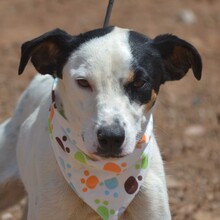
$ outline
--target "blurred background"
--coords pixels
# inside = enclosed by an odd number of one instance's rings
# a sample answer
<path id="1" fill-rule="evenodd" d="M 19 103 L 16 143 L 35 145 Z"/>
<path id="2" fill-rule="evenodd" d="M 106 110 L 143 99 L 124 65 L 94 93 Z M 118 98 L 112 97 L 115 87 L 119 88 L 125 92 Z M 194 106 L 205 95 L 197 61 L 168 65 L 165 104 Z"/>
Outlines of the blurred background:
<path id="1" fill-rule="evenodd" d="M 110 24 L 135 30 L 145 34 L 152 38 L 163 33 L 172 33 L 192 43 L 199 51 L 203 59 L 203 75 L 201 81 L 196 81 L 191 71 L 181 81 L 168 83 L 162 87 L 158 100 L 155 115 L 155 131 L 165 164 L 167 177 L 172 215 L 174 220 L 220 220 L 220 0 L 115 0 Z M 20 56 L 20 47 L 22 43 L 57 27 L 63 29 L 72 34 L 76 34 L 96 28 L 102 27 L 108 0 L 6 0 L 0 0 L 0 26 L 1 30 L 0 39 L 0 123 L 12 114 L 17 100 L 21 93 L 35 74 L 34 68 L 29 64 L 25 72 L 21 77 L 17 75 L 18 64 Z M 7 210 L 0 211 L 0 220 L 18 220 L 21 215 L 23 202 Z"/>

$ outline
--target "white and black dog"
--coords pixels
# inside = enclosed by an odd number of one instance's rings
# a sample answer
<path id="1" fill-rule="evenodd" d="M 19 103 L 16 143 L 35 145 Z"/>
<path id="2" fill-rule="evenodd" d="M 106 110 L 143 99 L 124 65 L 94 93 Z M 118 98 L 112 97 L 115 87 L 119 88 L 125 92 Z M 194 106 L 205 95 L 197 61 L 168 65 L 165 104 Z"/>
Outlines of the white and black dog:
<path id="1" fill-rule="evenodd" d="M 132 154 L 139 140 L 144 133 L 161 85 L 167 81 L 179 80 L 192 68 L 195 78 L 200 81 L 201 76 L 202 64 L 200 56 L 196 49 L 190 44 L 175 36 L 167 34 L 158 36 L 153 40 L 143 35 L 131 30 L 114 27 L 109 27 L 101 29 L 94 30 L 75 36 L 70 35 L 62 30 L 56 29 L 23 44 L 19 71 L 21 75 L 30 58 L 36 69 L 41 75 L 37 75 L 21 97 L 16 108 L 14 115 L 0 126 L 0 192 L 1 198 L 0 207 L 4 207 L 18 200 L 24 195 L 22 185 L 17 184 L 22 180 L 28 195 L 28 220 L 67 220 L 100 219 L 100 216 L 77 196 L 63 176 L 54 154 L 48 130 L 48 116 L 51 103 L 51 90 L 54 78 L 58 78 L 58 83 L 56 93 L 64 111 L 65 117 L 75 130 L 80 133 L 87 156 L 99 161 L 104 161 L 110 158 L 115 161 Z M 150 220 L 167 220 L 171 219 L 163 164 L 157 144 L 152 136 L 152 158 L 147 175 L 143 182 L 138 193 L 119 219 L 133 220 L 137 219 Z M 16 196 L 13 200 L 13 192 Z"/>

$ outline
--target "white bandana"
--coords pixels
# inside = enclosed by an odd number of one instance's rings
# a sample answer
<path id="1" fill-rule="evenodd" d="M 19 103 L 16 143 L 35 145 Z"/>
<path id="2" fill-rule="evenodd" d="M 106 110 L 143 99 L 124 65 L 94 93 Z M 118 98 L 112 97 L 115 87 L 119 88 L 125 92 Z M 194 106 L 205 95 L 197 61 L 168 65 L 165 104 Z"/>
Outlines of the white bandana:
<path id="1" fill-rule="evenodd" d="M 94 161 L 82 151 L 81 142 L 75 130 L 69 124 L 63 115 L 63 113 L 58 111 L 55 102 L 55 90 L 57 86 L 57 80 L 55 80 L 52 93 L 52 104 L 50 108 L 49 123 L 49 130 L 51 142 L 55 155 L 57 161 L 64 177 L 76 194 L 99 214 L 103 220 L 117 220 L 134 198 L 139 191 L 140 187 L 143 183 L 148 171 L 152 155 L 152 149 L 153 145 L 151 136 L 153 135 L 153 120 L 151 115 L 146 131 L 142 138 L 137 144 L 132 154 L 116 159 L 109 158 L 102 161 Z"/>

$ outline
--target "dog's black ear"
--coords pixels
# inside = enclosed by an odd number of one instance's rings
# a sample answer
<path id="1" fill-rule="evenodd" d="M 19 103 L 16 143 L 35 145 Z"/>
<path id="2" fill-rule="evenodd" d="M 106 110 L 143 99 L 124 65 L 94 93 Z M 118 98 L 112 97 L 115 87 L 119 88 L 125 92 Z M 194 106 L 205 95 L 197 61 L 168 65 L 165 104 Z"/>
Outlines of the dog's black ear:
<path id="1" fill-rule="evenodd" d="M 189 69 L 192 68 L 193 72 L 194 75 L 197 80 L 201 80 L 202 65 L 202 61 L 200 56 L 198 52 L 192 45 L 185 41 L 175 36 L 168 34 L 164 34 L 166 35 L 161 35 L 156 37 L 153 41 L 154 46 L 158 49 L 161 56 L 163 60 L 165 67 L 165 74 L 163 77 L 162 83 L 173 80 L 178 80 L 185 76 Z"/>
<path id="2" fill-rule="evenodd" d="M 41 36 L 34 39 L 30 41 L 24 43 L 21 48 L 21 56 L 18 74 L 22 74 L 30 58 L 31 58 L 31 61 L 38 72 L 42 74 L 49 74 L 53 76 L 53 77 L 57 77 L 62 78 L 62 71 L 63 67 L 69 56 L 72 50 L 73 37 L 64 31 L 59 29 L 54 30 L 46 33 Z"/>

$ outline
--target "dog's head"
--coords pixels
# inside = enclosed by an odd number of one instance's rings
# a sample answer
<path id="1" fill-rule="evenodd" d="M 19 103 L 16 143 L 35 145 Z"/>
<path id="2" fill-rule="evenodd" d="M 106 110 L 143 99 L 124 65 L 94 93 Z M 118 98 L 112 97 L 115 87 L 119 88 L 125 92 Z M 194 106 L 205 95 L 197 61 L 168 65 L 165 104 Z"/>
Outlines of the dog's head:
<path id="1" fill-rule="evenodd" d="M 138 141 L 145 131 L 146 127 L 161 85 L 167 81 L 178 80 L 182 78 L 188 71 L 191 67 L 196 80 L 200 80 L 201 76 L 202 64 L 200 56 L 196 49 L 192 45 L 181 39 L 175 36 L 167 34 L 158 36 L 153 40 L 143 35 L 133 31 L 116 27 L 107 27 L 109 28 L 95 30 L 76 36 L 72 36 L 61 30 L 57 29 L 47 33 L 22 45 L 22 54 L 19 69 L 19 75 L 23 72 L 27 63 L 30 58 L 37 71 L 42 74 L 48 74 L 60 78 L 59 83 L 59 95 L 62 100 L 66 117 L 73 127 L 80 132 L 86 149 L 89 154 L 94 154 L 103 157 L 119 157 L 132 153 Z"/>

